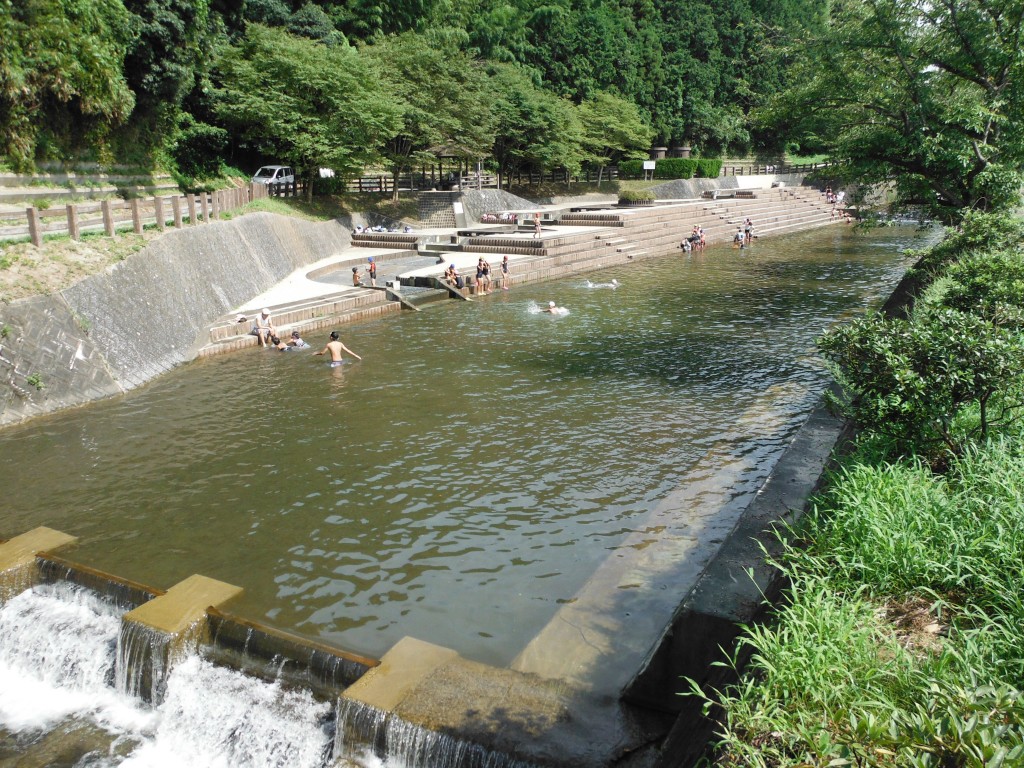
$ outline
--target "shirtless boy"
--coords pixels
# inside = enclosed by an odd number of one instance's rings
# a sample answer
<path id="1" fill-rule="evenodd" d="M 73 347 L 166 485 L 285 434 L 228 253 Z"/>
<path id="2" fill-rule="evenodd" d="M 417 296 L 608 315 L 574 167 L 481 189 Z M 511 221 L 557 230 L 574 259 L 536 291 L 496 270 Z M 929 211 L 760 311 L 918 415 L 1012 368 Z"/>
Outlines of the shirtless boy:
<path id="1" fill-rule="evenodd" d="M 361 357 L 346 347 L 339 339 L 339 335 L 337 331 L 332 331 L 330 335 L 330 340 L 327 344 L 324 349 L 313 354 L 320 356 L 329 353 L 331 357 L 330 367 L 337 367 L 343 364 L 342 352 L 349 354 L 357 359 L 361 360 Z"/>

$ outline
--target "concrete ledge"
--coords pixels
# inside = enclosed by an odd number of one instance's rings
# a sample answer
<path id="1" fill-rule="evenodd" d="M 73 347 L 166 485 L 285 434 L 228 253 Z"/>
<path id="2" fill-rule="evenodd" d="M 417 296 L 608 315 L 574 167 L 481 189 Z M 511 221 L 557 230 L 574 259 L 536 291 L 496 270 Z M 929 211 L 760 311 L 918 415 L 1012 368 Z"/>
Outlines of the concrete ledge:
<path id="1" fill-rule="evenodd" d="M 199 575 L 193 575 L 172 587 L 164 594 L 125 614 L 123 618 L 124 622 L 134 622 L 169 635 L 178 635 L 205 617 L 207 608 L 211 606 L 218 607 L 244 592 L 242 588 Z"/>
<path id="2" fill-rule="evenodd" d="M 344 692 L 343 696 L 385 711 L 392 710 L 418 685 L 438 667 L 458 657 L 456 651 L 405 636 L 382 657 L 379 665 L 370 671 Z"/>
<path id="3" fill-rule="evenodd" d="M 511 761 L 520 760 L 534 766 L 613 766 L 625 754 L 642 747 L 667 728 L 667 722 L 641 718 L 612 698 L 595 698 L 562 683 L 466 660 L 452 650 L 405 637 L 383 657 L 380 664 L 342 694 L 339 728 L 342 743 L 371 743 L 379 753 L 404 764 L 432 765 L 431 760 L 462 753 L 466 759 L 458 764 L 474 768 L 495 765 L 522 765 Z M 420 732 L 410 739 L 410 730 Z"/>
<path id="4" fill-rule="evenodd" d="M 38 527 L 0 544 L 0 603 L 5 601 L 19 592 L 32 586 L 37 580 L 37 572 L 36 557 L 38 553 L 62 548 L 77 542 L 78 538 L 47 527 Z"/>

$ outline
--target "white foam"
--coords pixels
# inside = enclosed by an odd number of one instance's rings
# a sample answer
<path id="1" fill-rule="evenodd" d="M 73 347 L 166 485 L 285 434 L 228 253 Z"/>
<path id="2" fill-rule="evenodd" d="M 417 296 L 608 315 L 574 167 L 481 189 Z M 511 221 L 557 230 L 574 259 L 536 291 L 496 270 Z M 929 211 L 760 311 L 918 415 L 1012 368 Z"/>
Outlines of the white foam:
<path id="1" fill-rule="evenodd" d="M 6 603 L 0 611 L 0 724 L 13 731 L 46 729 L 62 719 L 78 714 L 89 717 L 108 730 L 137 730 L 146 726 L 150 716 L 137 708 L 132 700 L 117 693 L 109 684 L 113 677 L 114 649 L 120 625 L 120 613 L 91 593 L 66 585 L 38 587 L 21 593 Z"/>
<path id="2" fill-rule="evenodd" d="M 166 697 L 157 712 L 159 720 L 154 737 L 148 740 L 121 764 L 126 768 L 177 768 L 185 764 L 192 768 L 320 768 L 334 737 L 322 726 L 330 710 L 329 704 L 317 702 L 307 691 L 287 691 L 277 684 L 269 684 L 192 656 L 175 666 L 168 680 Z"/>
<path id="3" fill-rule="evenodd" d="M 164 702 L 156 709 L 114 689 L 116 649 L 121 613 L 90 593 L 66 586 L 31 589 L 13 598 L 0 609 L 0 725 L 13 732 L 37 732 L 54 729 L 64 719 L 85 717 L 119 738 L 118 742 L 138 745 L 126 759 L 110 756 L 90 764 L 147 768 L 321 768 L 334 740 L 328 724 L 330 705 L 316 701 L 308 691 L 291 691 L 190 656 L 175 666 L 169 674 Z"/>

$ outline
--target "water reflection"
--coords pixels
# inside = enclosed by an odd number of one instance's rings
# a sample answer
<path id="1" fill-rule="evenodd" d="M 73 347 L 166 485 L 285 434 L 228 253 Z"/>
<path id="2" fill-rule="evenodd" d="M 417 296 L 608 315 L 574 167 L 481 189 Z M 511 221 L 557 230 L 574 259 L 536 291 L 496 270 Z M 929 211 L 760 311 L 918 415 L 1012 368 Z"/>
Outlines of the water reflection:
<path id="1" fill-rule="evenodd" d="M 196 362 L 126 396 L 0 433 L 0 448 L 13 483 L 4 494 L 3 530 L 10 535 L 43 523 L 82 537 L 75 559 L 162 588 L 197 571 L 245 587 L 241 613 L 373 655 L 408 634 L 496 663 L 507 663 L 596 567 L 698 463 L 706 475 L 710 457 L 757 456 L 758 473 L 765 471 L 815 399 L 824 374 L 813 353 L 813 339 L 830 323 L 859 309 L 893 285 L 904 267 L 895 249 L 911 243 L 914 233 L 884 230 L 885 247 L 837 227 L 778 240 L 763 240 L 747 250 L 710 249 L 698 258 L 666 257 L 589 276 L 594 283 L 619 283 L 615 290 L 588 289 L 580 279 L 515 288 L 469 304 L 452 304 L 346 328 L 343 340 L 364 359 L 332 370 L 310 353 L 248 352 Z M 553 299 L 571 311 L 560 318 L 530 313 Z M 315 351 L 326 341 L 326 332 L 307 339 Z"/>

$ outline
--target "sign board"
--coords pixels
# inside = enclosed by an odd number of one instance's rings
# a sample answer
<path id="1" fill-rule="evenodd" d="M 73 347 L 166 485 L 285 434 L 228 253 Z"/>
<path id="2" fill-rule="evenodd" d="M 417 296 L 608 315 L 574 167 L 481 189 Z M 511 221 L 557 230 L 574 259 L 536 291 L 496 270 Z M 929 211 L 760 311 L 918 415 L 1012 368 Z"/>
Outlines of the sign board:
<path id="1" fill-rule="evenodd" d="M 643 170 L 655 170 L 656 161 L 652 160 L 643 161 Z"/>

